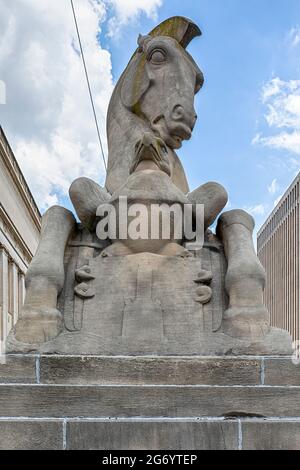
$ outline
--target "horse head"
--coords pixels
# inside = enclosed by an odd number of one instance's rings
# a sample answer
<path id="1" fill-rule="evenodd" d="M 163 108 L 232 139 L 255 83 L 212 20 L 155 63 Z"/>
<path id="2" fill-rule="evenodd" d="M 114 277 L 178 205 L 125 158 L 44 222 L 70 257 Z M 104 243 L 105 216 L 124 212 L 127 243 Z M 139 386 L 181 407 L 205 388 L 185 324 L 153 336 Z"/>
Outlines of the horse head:
<path id="1" fill-rule="evenodd" d="M 194 106 L 194 97 L 203 85 L 203 74 L 185 48 L 193 38 L 201 34 L 199 28 L 189 20 L 181 17 L 175 17 L 167 20 L 152 31 L 149 35 L 139 36 L 137 49 L 116 86 L 110 104 L 108 114 L 108 142 L 109 146 L 108 173 L 106 185 L 110 192 L 114 191 L 126 180 L 130 173 L 138 168 L 140 163 L 144 160 L 150 161 L 160 169 L 168 174 L 176 185 L 185 193 L 188 188 L 184 171 L 174 150 L 181 147 L 182 141 L 190 138 L 197 118 Z"/>

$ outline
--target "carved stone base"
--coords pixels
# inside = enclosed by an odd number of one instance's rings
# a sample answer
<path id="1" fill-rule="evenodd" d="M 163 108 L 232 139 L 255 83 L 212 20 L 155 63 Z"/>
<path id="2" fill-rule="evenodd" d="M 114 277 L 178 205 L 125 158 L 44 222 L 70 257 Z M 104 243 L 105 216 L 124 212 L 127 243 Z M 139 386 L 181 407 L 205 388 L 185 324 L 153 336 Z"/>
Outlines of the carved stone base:
<path id="1" fill-rule="evenodd" d="M 155 355 L 160 356 L 167 355 L 176 356 L 181 355 L 192 356 L 197 355 L 210 356 L 215 355 L 219 356 L 228 355 L 284 355 L 291 354 L 292 350 L 290 336 L 286 331 L 275 328 L 271 328 L 269 332 L 262 340 L 253 342 L 240 340 L 233 338 L 222 333 L 200 334 L 189 342 L 181 342 L 180 339 L 168 340 L 164 340 L 159 344 L 150 343 L 138 338 L 133 342 L 120 338 L 114 341 L 110 338 L 100 337 L 80 332 L 74 333 L 63 333 L 56 340 L 40 345 L 31 345 L 17 342 L 12 335 L 7 342 L 7 351 L 11 353 L 23 353 L 38 352 L 44 354 L 80 354 L 97 355 Z"/>
<path id="2" fill-rule="evenodd" d="M 147 253 L 116 257 L 79 258 L 74 272 L 74 264 L 67 269 L 66 287 L 60 300 L 60 308 L 64 313 L 64 328 L 61 334 L 55 339 L 39 345 L 31 345 L 19 343 L 11 332 L 7 345 L 9 352 L 26 352 L 37 351 L 41 353 L 64 354 L 125 355 L 197 355 L 288 354 L 292 352 L 290 335 L 282 330 L 268 328 L 265 335 L 256 334 L 256 321 L 249 315 L 246 321 L 254 332 L 237 338 L 224 333 L 222 319 L 227 306 L 227 300 L 224 294 L 224 261 L 222 253 L 205 246 L 200 256 L 180 257 L 169 257 Z"/>

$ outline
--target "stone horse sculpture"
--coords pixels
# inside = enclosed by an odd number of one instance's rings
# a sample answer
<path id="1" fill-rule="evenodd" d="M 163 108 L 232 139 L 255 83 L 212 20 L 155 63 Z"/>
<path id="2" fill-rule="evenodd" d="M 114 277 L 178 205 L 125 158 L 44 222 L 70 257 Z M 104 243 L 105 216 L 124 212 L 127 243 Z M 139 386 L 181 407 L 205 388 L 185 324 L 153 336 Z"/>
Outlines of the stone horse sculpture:
<path id="1" fill-rule="evenodd" d="M 218 220 L 216 235 L 208 230 L 227 203 L 227 191 L 217 183 L 208 183 L 191 192 L 181 163 L 175 152 L 191 136 L 197 117 L 194 107 L 194 96 L 203 86 L 203 74 L 186 49 L 191 40 L 202 33 L 190 19 L 175 17 L 165 21 L 147 35 L 138 37 L 138 47 L 116 86 L 110 102 L 107 120 L 108 150 L 108 169 L 105 189 L 86 178 L 79 178 L 70 187 L 70 196 L 81 224 L 77 224 L 72 212 L 58 206 L 50 208 L 43 217 L 40 245 L 26 276 L 26 298 L 23 312 L 9 340 L 10 350 L 37 350 L 47 352 L 134 354 L 147 353 L 166 354 L 288 353 L 291 349 L 291 341 L 288 333 L 270 327 L 268 312 L 263 304 L 265 273 L 255 253 L 252 236 L 254 225 L 253 217 L 241 210 L 225 211 Z M 205 243 L 201 252 L 194 253 L 188 250 L 184 239 L 154 240 L 139 241 L 118 239 L 103 243 L 96 238 L 97 210 L 101 204 L 111 203 L 117 207 L 120 196 L 127 196 L 129 205 L 137 202 L 174 204 L 204 204 Z"/>

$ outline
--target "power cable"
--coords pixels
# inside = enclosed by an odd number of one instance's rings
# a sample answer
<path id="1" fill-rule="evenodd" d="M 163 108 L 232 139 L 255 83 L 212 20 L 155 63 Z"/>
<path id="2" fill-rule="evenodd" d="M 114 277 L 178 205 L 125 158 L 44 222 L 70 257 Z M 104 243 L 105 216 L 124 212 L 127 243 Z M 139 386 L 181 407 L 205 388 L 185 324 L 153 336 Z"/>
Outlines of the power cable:
<path id="1" fill-rule="evenodd" d="M 98 137 L 100 145 L 105 170 L 107 173 L 107 165 L 104 153 L 102 141 L 100 132 L 98 122 L 97 116 L 94 103 L 91 87 L 87 68 L 83 49 L 79 30 L 76 14 L 73 2 L 73 0 L 70 0 L 76 29 L 81 53 L 87 84 L 91 103 L 95 122 Z"/>

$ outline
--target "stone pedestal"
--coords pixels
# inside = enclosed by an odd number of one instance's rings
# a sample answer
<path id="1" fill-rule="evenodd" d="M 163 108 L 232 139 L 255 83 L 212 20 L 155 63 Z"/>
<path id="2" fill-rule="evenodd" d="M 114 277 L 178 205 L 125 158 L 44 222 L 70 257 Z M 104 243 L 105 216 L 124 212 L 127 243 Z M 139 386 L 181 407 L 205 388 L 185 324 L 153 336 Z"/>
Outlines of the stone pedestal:
<path id="1" fill-rule="evenodd" d="M 265 357 L 261 356 L 217 357 L 85 356 L 7 355 L 5 364 L 0 364 L 0 449 L 144 449 L 148 450 L 254 449 L 300 449 L 300 366 L 294 365 L 289 357 Z"/>
<path id="2" fill-rule="evenodd" d="M 59 309 L 63 314 L 63 327 L 57 337 L 49 341 L 35 344 L 18 342 L 19 337 L 13 330 L 6 343 L 6 351 L 12 353 L 26 353 L 35 352 L 39 354 L 133 356 L 153 355 L 158 356 L 177 356 L 264 355 L 279 355 L 292 353 L 292 342 L 288 332 L 267 326 L 264 334 L 258 331 L 260 320 L 248 313 L 243 324 L 250 331 L 236 336 L 233 331 L 225 332 L 224 327 L 224 315 L 228 301 L 226 297 L 224 275 L 226 263 L 222 250 L 215 240 L 213 244 L 207 242 L 199 254 L 187 257 L 171 256 L 162 256 L 150 253 L 143 253 L 125 256 L 105 257 L 98 255 L 94 257 L 94 248 L 85 240 L 82 246 L 71 247 L 71 251 L 66 257 L 66 279 L 64 288 L 59 299 Z M 22 329 L 27 331 L 27 341 L 40 327 L 41 318 L 31 317 L 27 320 L 21 317 L 17 330 L 22 333 Z M 47 315 L 42 308 L 44 321 Z"/>

